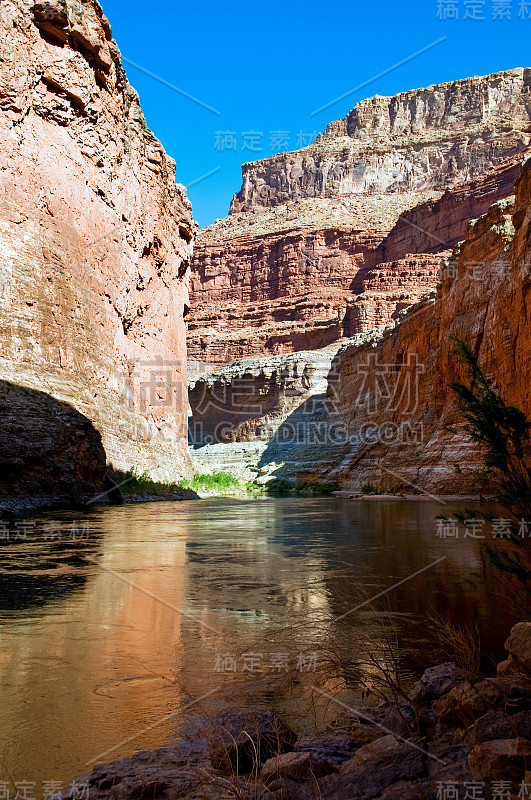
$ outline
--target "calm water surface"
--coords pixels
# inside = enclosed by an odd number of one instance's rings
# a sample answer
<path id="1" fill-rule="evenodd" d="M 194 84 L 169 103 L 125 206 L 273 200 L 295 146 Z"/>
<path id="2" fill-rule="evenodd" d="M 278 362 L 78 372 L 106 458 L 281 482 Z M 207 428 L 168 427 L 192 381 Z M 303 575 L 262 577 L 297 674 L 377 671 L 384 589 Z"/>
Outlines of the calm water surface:
<path id="1" fill-rule="evenodd" d="M 0 740 L 0 781 L 33 781 L 38 796 L 44 780 L 68 782 L 97 763 L 128 755 L 137 748 L 162 745 L 178 735 L 191 703 L 211 691 L 197 706 L 208 711 L 241 701 L 267 705 L 310 727 L 308 708 L 316 684 L 333 694 L 338 688 L 355 703 L 357 688 L 351 676 L 331 654 L 330 641 L 337 641 L 342 653 L 354 661 L 360 649 L 361 634 L 370 633 L 378 659 L 385 657 L 389 619 L 396 621 L 396 639 L 405 681 L 412 680 L 434 661 L 433 625 L 426 620 L 433 610 L 463 624 L 478 622 L 487 665 L 502 656 L 504 638 L 519 614 L 511 612 L 508 591 L 497 579 L 477 540 L 436 538 L 436 515 L 463 508 L 434 501 L 266 498 L 249 500 L 219 499 L 95 509 L 88 517 L 72 512 L 39 517 L 27 539 L 0 543 L 0 666 L 2 693 Z M 348 613 L 374 595 L 420 570 L 419 574 L 355 613 Z M 72 522 L 89 521 L 88 539 L 71 540 Z M 56 527 L 61 539 L 46 539 Z"/>

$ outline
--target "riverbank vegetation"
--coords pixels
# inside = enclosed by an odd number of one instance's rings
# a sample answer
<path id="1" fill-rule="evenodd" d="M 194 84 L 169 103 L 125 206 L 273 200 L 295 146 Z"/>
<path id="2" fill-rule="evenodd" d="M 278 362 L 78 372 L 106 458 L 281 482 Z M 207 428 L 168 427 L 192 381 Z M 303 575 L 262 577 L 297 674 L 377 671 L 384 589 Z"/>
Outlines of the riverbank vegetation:
<path id="1" fill-rule="evenodd" d="M 466 423 L 465 431 L 472 441 L 480 445 L 483 451 L 484 467 L 480 476 L 483 483 L 494 488 L 496 500 L 512 513 L 515 518 L 531 520 L 531 446 L 530 439 L 531 423 L 520 409 L 507 403 L 492 386 L 470 345 L 465 340 L 455 339 L 455 353 L 461 362 L 468 368 L 469 378 L 467 383 L 454 382 L 449 385 L 456 397 L 460 413 Z"/>
<path id="2" fill-rule="evenodd" d="M 329 495 L 341 487 L 335 483 L 324 483 L 315 481 L 301 482 L 294 484 L 284 480 L 275 480 L 265 485 L 259 485 L 253 481 L 245 481 L 228 472 L 216 470 L 211 473 L 195 473 L 189 478 L 184 478 L 177 482 L 159 482 L 152 480 L 147 471 L 140 473 L 134 471 L 116 471 L 114 473 L 114 480 L 125 496 L 138 498 L 143 496 L 167 498 L 171 499 L 180 492 L 189 491 L 201 496 L 242 495 L 255 495 L 259 494 L 272 496 L 303 495 L 320 496 Z"/>
<path id="3" fill-rule="evenodd" d="M 244 482 L 228 472 L 216 471 L 209 473 L 196 473 L 190 478 L 184 478 L 177 482 L 153 481 L 147 471 L 140 473 L 133 471 L 115 471 L 115 481 L 122 490 L 125 496 L 156 496 L 171 499 L 175 495 L 183 492 L 190 492 L 190 496 L 195 495 L 225 495 L 243 494 L 261 490 L 253 482 Z"/>
<path id="4" fill-rule="evenodd" d="M 490 561 L 504 577 L 512 582 L 512 598 L 514 606 L 522 609 L 524 618 L 531 618 L 531 568 L 528 546 L 531 533 L 531 422 L 518 407 L 508 404 L 499 394 L 481 366 L 471 346 L 465 341 L 456 338 L 454 353 L 468 369 L 468 383 L 454 382 L 449 385 L 456 396 L 459 410 L 466 423 L 465 431 L 473 442 L 482 448 L 484 465 L 479 477 L 492 493 L 497 504 L 507 515 L 508 528 L 513 534 L 509 537 L 503 536 L 496 546 L 482 541 L 482 546 Z M 467 509 L 458 518 L 481 516 L 492 522 L 495 518 L 499 520 L 499 508 L 480 512 Z"/>
<path id="5" fill-rule="evenodd" d="M 253 482 L 240 480 L 235 476 L 227 472 L 218 470 L 211 473 L 194 473 L 192 478 L 184 479 L 180 481 L 180 486 L 184 488 L 189 488 L 199 493 L 216 494 L 236 494 L 251 492 L 261 490 Z"/>

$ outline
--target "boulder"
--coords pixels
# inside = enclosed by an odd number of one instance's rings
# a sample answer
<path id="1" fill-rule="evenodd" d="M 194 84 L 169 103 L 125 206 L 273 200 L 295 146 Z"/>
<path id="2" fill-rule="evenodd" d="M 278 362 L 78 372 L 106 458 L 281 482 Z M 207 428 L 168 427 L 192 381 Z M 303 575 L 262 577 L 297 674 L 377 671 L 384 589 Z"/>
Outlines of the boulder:
<path id="1" fill-rule="evenodd" d="M 399 707 L 392 705 L 386 713 L 382 721 L 382 725 L 387 731 L 406 738 L 414 732 L 415 728 L 415 714 L 412 708 L 408 705 L 402 705 Z"/>
<path id="2" fill-rule="evenodd" d="M 326 775 L 338 772 L 338 768 L 325 759 L 308 752 L 288 752 L 272 758 L 265 762 L 261 771 L 261 778 L 266 784 L 281 778 L 287 778 L 297 782 L 313 781 Z"/>
<path id="3" fill-rule="evenodd" d="M 453 662 L 445 662 L 445 663 L 426 669 L 419 681 L 414 684 L 411 694 L 411 699 L 416 702 L 432 702 L 448 692 L 456 686 L 466 682 L 466 678 L 462 670 Z"/>
<path id="4" fill-rule="evenodd" d="M 314 800 L 314 795 L 311 784 L 297 783 L 290 779 L 286 778 L 277 778 L 268 785 L 263 794 L 257 796 L 266 800 Z M 251 794 L 249 798 L 254 798 L 255 795 Z"/>
<path id="5" fill-rule="evenodd" d="M 339 774 L 323 778 L 320 785 L 322 797 L 326 800 L 368 800 L 379 796 L 393 784 L 403 781 L 411 781 L 425 775 L 425 756 L 415 741 L 409 742 L 399 741 L 392 735 L 388 735 L 362 747 L 355 756 L 341 767 Z"/>
<path id="6" fill-rule="evenodd" d="M 485 742 L 473 748 L 468 757 L 470 772 L 474 781 L 489 782 L 504 780 L 518 785 L 524 780 L 526 771 L 531 760 L 531 743 L 521 738 L 515 738 Z"/>
<path id="7" fill-rule="evenodd" d="M 497 676 L 498 680 L 507 684 L 524 684 L 528 682 L 530 678 L 521 664 L 511 655 L 507 659 L 499 663 L 497 667 Z"/>
<path id="8" fill-rule="evenodd" d="M 513 723 L 513 719 L 508 716 L 506 712 L 499 708 L 490 709 L 474 723 L 467 733 L 467 740 L 471 745 L 475 745 L 494 740 L 514 738 L 515 734 Z"/>
<path id="9" fill-rule="evenodd" d="M 434 702 L 433 707 L 438 716 L 440 721 L 446 724 L 460 724 L 468 726 L 474 723 L 476 719 L 486 713 L 488 709 L 502 701 L 503 693 L 501 689 L 494 681 L 483 680 L 474 684 L 467 682 L 454 687 L 450 692 Z"/>
<path id="10" fill-rule="evenodd" d="M 218 712 L 206 723 L 202 725 L 202 732 L 209 744 L 212 765 L 219 771 L 239 774 L 250 772 L 269 759 L 292 749 L 297 737 L 293 730 L 286 725 L 281 719 L 271 712 L 257 710 L 258 709 L 228 709 Z"/>
<path id="11" fill-rule="evenodd" d="M 384 718 L 390 709 L 387 708 L 361 707 L 357 710 L 343 710 L 334 719 L 331 724 L 333 729 L 347 733 L 359 742 L 364 744 L 369 743 L 386 735 L 388 733 L 382 728 Z"/>
<path id="12" fill-rule="evenodd" d="M 522 622 L 517 624 L 512 628 L 509 636 L 504 645 L 508 653 L 529 673 L 531 673 L 531 622 Z"/>
<path id="13" fill-rule="evenodd" d="M 471 745 L 475 745 L 494 740 L 522 738 L 531 741 L 531 713 L 528 711 L 522 711 L 511 716 L 499 708 L 489 710 L 486 714 L 479 718 L 467 733 L 467 740 Z"/>
<path id="14" fill-rule="evenodd" d="M 518 685 L 531 685 L 531 622 L 523 622 L 517 624 L 512 628 L 509 636 L 504 645 L 509 655 L 507 659 L 499 664 L 497 668 L 497 678 L 505 683 L 515 683 Z"/>
<path id="15" fill-rule="evenodd" d="M 413 783 L 405 781 L 401 781 L 392 785 L 383 791 L 377 800 L 424 800 L 428 797 L 431 786 L 429 782 Z"/>
<path id="16" fill-rule="evenodd" d="M 306 752 L 311 754 L 313 758 L 324 760 L 338 768 L 346 761 L 352 758 L 355 753 L 359 750 L 363 743 L 361 740 L 349 735 L 320 735 L 317 737 L 302 737 L 298 739 L 293 752 Z"/>
<path id="17" fill-rule="evenodd" d="M 139 800 L 143 798 L 161 798 L 165 797 L 194 798 L 200 797 L 204 800 L 213 800 L 220 795 L 220 787 L 215 785 L 215 776 L 208 775 L 209 759 L 205 741 L 184 742 L 150 751 L 144 750 L 120 760 L 94 766 L 91 771 L 79 776 L 59 793 L 51 794 L 48 800 L 79 800 L 81 792 L 93 800 Z"/>

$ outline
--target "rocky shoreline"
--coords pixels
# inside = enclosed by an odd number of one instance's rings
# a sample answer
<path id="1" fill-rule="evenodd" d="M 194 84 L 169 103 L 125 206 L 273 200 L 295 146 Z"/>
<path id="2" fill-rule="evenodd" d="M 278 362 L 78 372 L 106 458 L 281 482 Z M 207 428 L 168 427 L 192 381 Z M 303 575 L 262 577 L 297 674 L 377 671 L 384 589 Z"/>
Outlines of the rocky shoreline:
<path id="1" fill-rule="evenodd" d="M 122 492 L 119 485 L 112 479 L 107 477 L 98 493 L 91 496 L 81 493 L 55 497 L 38 493 L 19 496 L 0 497 L 0 520 L 6 520 L 26 518 L 53 511 L 74 511 L 89 512 L 98 505 L 122 505 L 158 502 L 175 502 L 200 499 L 199 495 L 191 489 L 183 488 L 173 488 L 169 491 L 158 493 L 151 492 L 137 493 Z"/>
<path id="2" fill-rule="evenodd" d="M 478 800 L 507 800 L 531 796 L 531 621 L 515 624 L 505 644 L 509 658 L 498 665 L 496 677 L 480 678 L 467 675 L 457 664 L 449 662 L 427 669 L 412 689 L 408 702 L 393 703 L 383 701 L 377 706 L 345 707 L 325 732 L 312 736 L 300 736 L 272 712 L 251 708 L 231 708 L 194 720 L 194 732 L 183 741 L 151 751 L 141 751 L 121 760 L 97 766 L 74 782 L 73 786 L 87 785 L 90 799 L 137 800 L 141 798 L 185 798 L 189 800 L 314 800 L 433 800 L 468 797 Z M 76 787 L 54 795 L 54 800 L 74 800 Z"/>
<path id="3" fill-rule="evenodd" d="M 263 487 L 257 486 L 256 490 L 196 492 L 192 489 L 180 488 L 167 494 L 143 493 L 137 494 L 121 493 L 120 502 L 110 501 L 104 497 L 87 501 L 82 498 L 74 498 L 69 501 L 42 496 L 31 496 L 2 498 L 0 505 L 0 520 L 6 520 L 26 518 L 53 511 L 90 511 L 92 507 L 103 504 L 108 505 L 134 505 L 142 503 L 175 502 L 225 497 L 226 498 L 252 498 L 258 495 L 266 497 L 285 496 L 312 496 L 321 497 L 319 493 L 292 488 L 281 492 L 277 495 L 273 490 L 269 492 Z M 360 501 L 402 500 L 427 501 L 439 500 L 480 502 L 492 498 L 479 495 L 441 495 L 389 493 L 362 494 L 344 490 L 325 492 L 324 496 Z M 116 487 L 107 487 L 107 492 L 116 493 Z"/>

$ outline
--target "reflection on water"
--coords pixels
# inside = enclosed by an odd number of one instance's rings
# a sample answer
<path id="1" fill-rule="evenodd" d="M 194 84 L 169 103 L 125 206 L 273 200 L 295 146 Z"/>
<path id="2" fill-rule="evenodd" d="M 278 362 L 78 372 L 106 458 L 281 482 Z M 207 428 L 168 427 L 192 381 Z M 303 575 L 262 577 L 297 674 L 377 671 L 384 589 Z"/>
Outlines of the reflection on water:
<path id="1" fill-rule="evenodd" d="M 37 791 L 46 779 L 67 782 L 97 761 L 109 761 L 141 747 L 161 745 L 177 734 L 189 702 L 216 689 L 201 705 L 209 709 L 243 700 L 305 713 L 303 702 L 311 692 L 316 662 L 329 656 L 329 641 L 337 636 L 355 661 L 361 627 L 369 631 L 377 647 L 382 632 L 377 609 L 390 611 L 398 622 L 404 675 L 414 677 L 435 660 L 426 617 L 433 610 L 462 623 L 479 623 L 487 659 L 501 659 L 503 641 L 516 616 L 511 613 L 477 540 L 437 539 L 435 517 L 442 507 L 433 501 L 265 498 L 257 500 L 217 500 L 101 508 L 89 514 L 89 539 L 49 541 L 38 535 L 51 517 L 37 520 L 34 538 L 0 545 L 0 674 L 2 685 L 2 711 L 0 780 L 35 781 Z M 348 613 L 372 596 L 443 557 L 447 558 L 356 613 Z M 327 681 L 354 691 L 350 678 L 335 661 Z M 58 516 L 65 530 L 79 515 L 66 511 Z"/>

